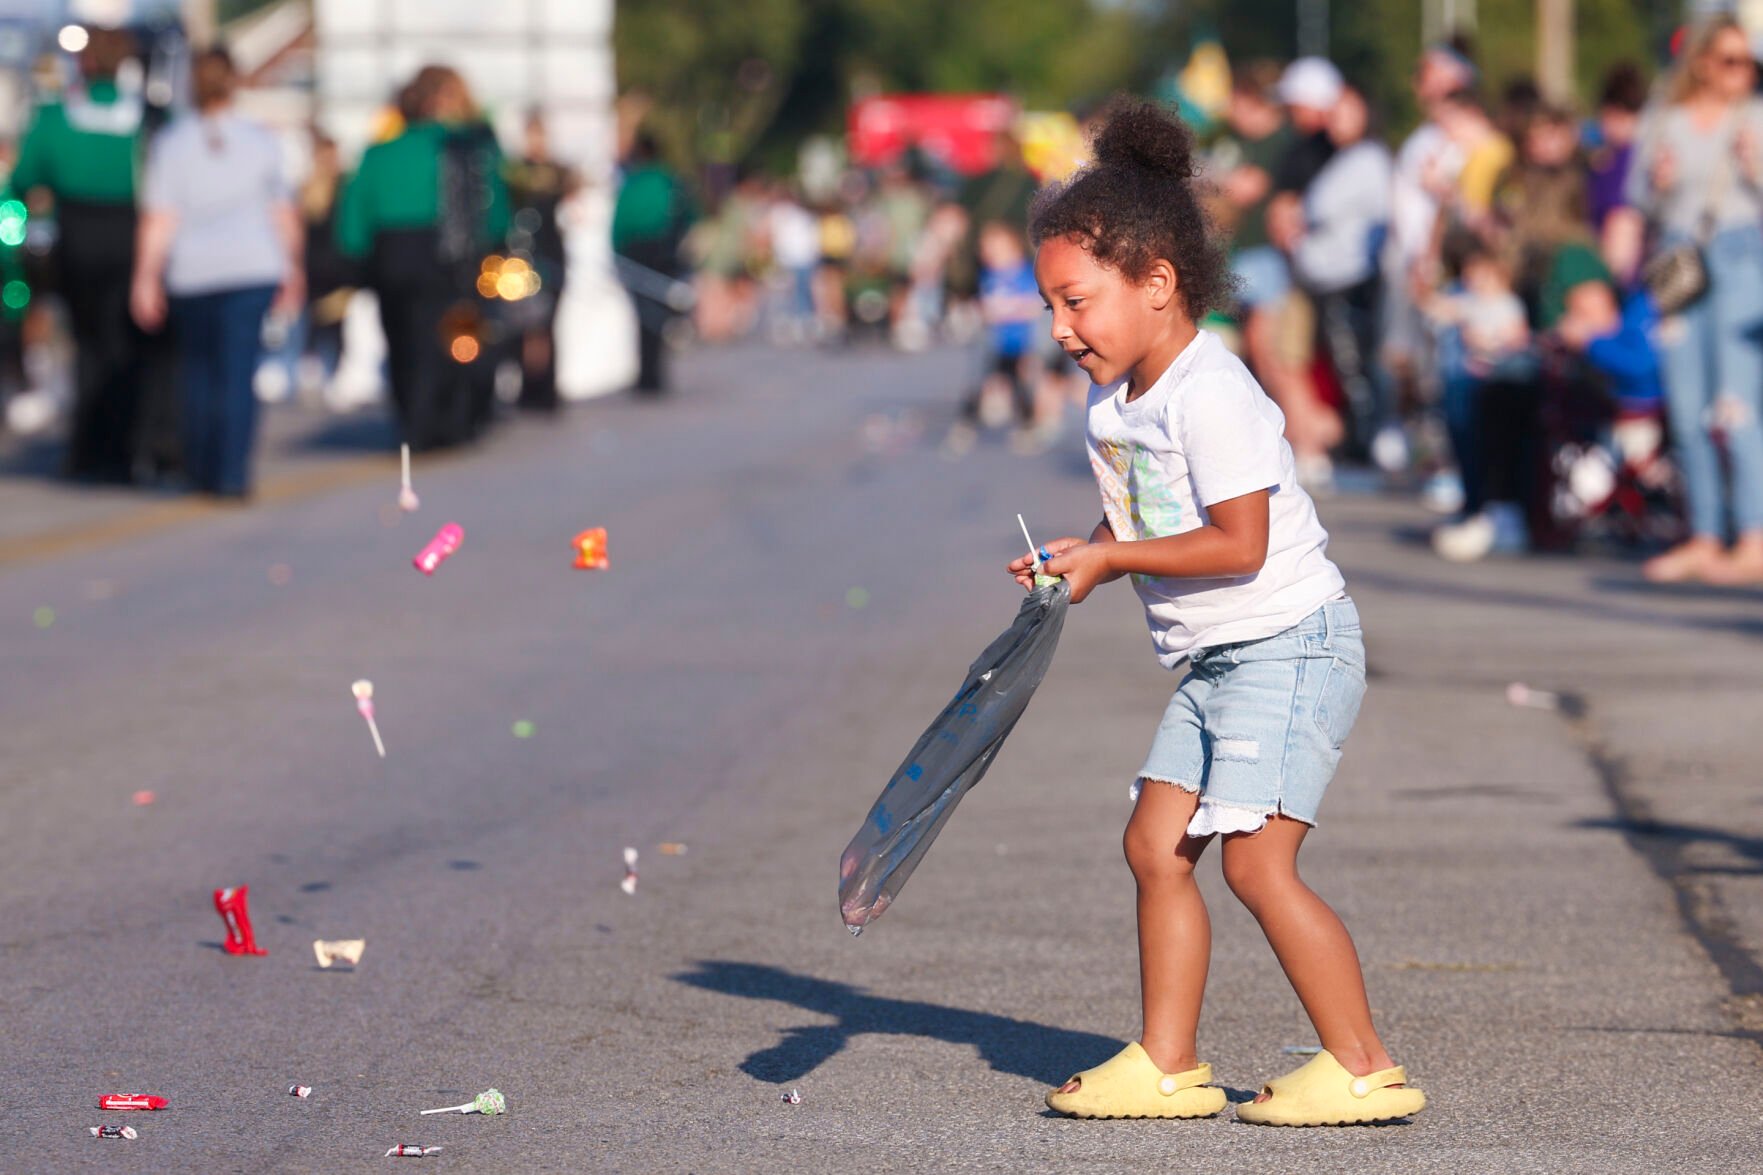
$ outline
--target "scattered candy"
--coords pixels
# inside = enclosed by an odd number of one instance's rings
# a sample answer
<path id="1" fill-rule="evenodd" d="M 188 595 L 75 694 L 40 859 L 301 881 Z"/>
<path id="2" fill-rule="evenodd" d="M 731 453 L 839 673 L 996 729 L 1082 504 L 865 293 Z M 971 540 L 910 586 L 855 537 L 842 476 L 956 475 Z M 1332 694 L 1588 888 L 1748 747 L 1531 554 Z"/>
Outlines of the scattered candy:
<path id="1" fill-rule="evenodd" d="M 101 1097 L 98 1102 L 98 1108 L 105 1110 L 162 1110 L 168 1107 L 167 1098 L 151 1095 L 131 1095 L 109 1094 Z"/>
<path id="2" fill-rule="evenodd" d="M 336 962 L 347 962 L 352 967 L 358 965 L 365 946 L 365 940 L 314 940 L 313 947 L 319 968 L 328 969 Z"/>
<path id="3" fill-rule="evenodd" d="M 421 1158 L 440 1153 L 443 1148 L 439 1146 L 426 1147 L 413 1144 L 401 1144 L 388 1150 L 383 1157 L 416 1157 Z"/>
<path id="4" fill-rule="evenodd" d="M 373 685 L 370 680 L 362 679 L 354 682 L 351 687 L 359 712 L 367 723 L 379 756 L 383 759 L 386 754 L 383 742 L 377 727 L 375 716 L 373 698 Z"/>
<path id="5" fill-rule="evenodd" d="M 791 1105 L 797 1105 L 801 1104 L 802 1099 L 801 1095 L 797 1089 L 792 1089 L 785 1093 L 781 1094 L 781 1101 Z"/>
<path id="6" fill-rule="evenodd" d="M 289 1095 L 304 1099 L 309 1098 L 312 1092 L 312 1087 L 295 1083 L 289 1086 L 288 1091 Z"/>
<path id="7" fill-rule="evenodd" d="M 854 610 L 860 610 L 866 606 L 870 599 L 870 595 L 867 590 L 861 587 L 851 587 L 846 591 L 845 599 L 848 607 Z"/>
<path id="8" fill-rule="evenodd" d="M 678 856 L 687 854 L 688 848 L 687 844 L 676 842 L 663 842 L 657 846 L 659 852 L 664 855 Z"/>
<path id="9" fill-rule="evenodd" d="M 132 798 L 134 803 L 138 806 L 147 806 L 153 804 L 156 799 L 156 792 L 146 789 L 142 789 L 134 792 Z"/>
<path id="10" fill-rule="evenodd" d="M 458 550 L 464 538 L 463 529 L 453 522 L 442 527 L 424 548 L 413 558 L 413 565 L 425 574 L 432 576 L 439 564 Z"/>
<path id="11" fill-rule="evenodd" d="M 607 546 L 607 531 L 603 528 L 590 528 L 579 533 L 571 540 L 576 553 L 573 566 L 577 569 L 606 569 L 609 565 Z"/>
<path id="12" fill-rule="evenodd" d="M 536 725 L 531 721 L 522 719 L 514 722 L 512 726 L 513 737 L 524 739 L 532 737 L 536 731 Z"/>
<path id="13" fill-rule="evenodd" d="M 401 487 L 397 500 L 399 508 L 406 512 L 414 512 L 420 507 L 420 500 L 412 489 L 410 470 L 410 452 L 408 444 L 402 444 L 401 449 Z"/>
<path id="14" fill-rule="evenodd" d="M 628 895 L 632 895 L 636 892 L 638 877 L 637 872 L 638 850 L 633 847 L 624 847 L 623 854 L 626 870 L 625 875 L 619 887 Z"/>
<path id="15" fill-rule="evenodd" d="M 132 1140 L 138 1138 L 138 1132 L 131 1126 L 93 1126 L 88 1128 L 89 1133 L 95 1138 L 118 1138 Z"/>
<path id="16" fill-rule="evenodd" d="M 227 938 L 222 948 L 230 955 L 266 955 L 267 951 L 256 946 L 248 912 L 248 886 L 240 886 L 214 890 L 214 904 L 227 928 Z"/>
<path id="17" fill-rule="evenodd" d="M 422 1115 L 453 1113 L 469 1114 L 474 1113 L 493 1116 L 507 1112 L 506 1098 L 499 1090 L 492 1088 L 479 1094 L 471 1101 L 458 1106 L 441 1108 L 422 1111 Z"/>
<path id="18" fill-rule="evenodd" d="M 36 608 L 33 613 L 33 621 L 38 628 L 45 630 L 52 626 L 56 618 L 55 610 L 51 607 L 44 605 Z"/>

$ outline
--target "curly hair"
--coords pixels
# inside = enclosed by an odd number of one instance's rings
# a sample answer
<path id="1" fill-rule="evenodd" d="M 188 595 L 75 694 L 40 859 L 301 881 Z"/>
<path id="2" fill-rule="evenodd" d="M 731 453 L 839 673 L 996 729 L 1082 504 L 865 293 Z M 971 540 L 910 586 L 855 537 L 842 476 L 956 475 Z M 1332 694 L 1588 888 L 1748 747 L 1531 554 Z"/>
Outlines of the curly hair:
<path id="1" fill-rule="evenodd" d="M 1052 184 L 1039 193 L 1030 208 L 1030 236 L 1035 247 L 1051 238 L 1071 238 L 1097 261 L 1135 282 L 1144 281 L 1157 259 L 1168 260 L 1175 268 L 1184 306 L 1190 318 L 1198 321 L 1210 310 L 1230 303 L 1234 286 L 1226 254 L 1203 209 L 1192 131 L 1151 103 L 1119 95 L 1102 111 L 1092 147 L 1093 162 L 1063 182 Z"/>

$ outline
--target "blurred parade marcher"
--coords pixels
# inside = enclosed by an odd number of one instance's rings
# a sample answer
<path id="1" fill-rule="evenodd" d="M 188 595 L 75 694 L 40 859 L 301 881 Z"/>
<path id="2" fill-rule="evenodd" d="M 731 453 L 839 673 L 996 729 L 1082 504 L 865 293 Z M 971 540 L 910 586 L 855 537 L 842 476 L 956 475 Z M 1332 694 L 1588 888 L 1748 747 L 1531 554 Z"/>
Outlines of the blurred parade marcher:
<path id="1" fill-rule="evenodd" d="M 356 268 L 337 246 L 335 229 L 343 180 L 340 152 L 335 141 L 314 128 L 312 135 L 311 168 L 297 195 L 304 228 L 304 251 L 308 304 L 301 321 L 303 337 L 296 352 L 296 382 L 303 392 L 318 389 L 335 373 L 342 347 L 342 322 L 357 279 Z"/>
<path id="2" fill-rule="evenodd" d="M 122 30 L 93 28 L 79 58 L 81 77 L 61 99 L 40 106 L 22 139 L 9 186 L 22 197 L 40 188 L 53 195 L 57 225 L 57 285 L 66 304 L 75 351 L 75 398 L 64 472 L 75 479 L 117 483 L 133 481 L 137 430 L 143 392 L 145 342 L 129 313 L 130 276 L 136 250 L 135 176 L 145 111 L 141 95 L 120 90 L 117 73 L 134 52 L 133 39 Z"/>
<path id="3" fill-rule="evenodd" d="M 391 389 L 404 440 L 417 452 L 473 440 L 488 422 L 493 404 L 494 358 L 489 330 L 475 290 L 483 259 L 505 240 L 510 223 L 502 153 L 458 71 L 434 64 L 421 69 L 399 99 L 407 124 L 395 138 L 369 146 L 345 189 L 337 221 L 337 241 L 345 255 L 364 263 L 367 284 L 376 292 L 386 341 Z"/>
<path id="4" fill-rule="evenodd" d="M 573 171 L 553 159 L 542 113 L 533 109 L 525 120 L 523 156 L 511 165 L 507 174 L 513 211 L 510 248 L 517 255 L 525 254 L 541 281 L 538 295 L 525 301 L 530 305 L 520 338 L 521 389 L 517 405 L 524 409 L 553 413 L 559 406 L 556 378 L 555 322 L 566 279 L 566 254 L 559 219 L 560 204 L 577 186 Z"/>
<path id="5" fill-rule="evenodd" d="M 694 217 L 692 201 L 680 181 L 661 159 L 655 138 L 646 131 L 638 131 L 626 162 L 611 224 L 612 249 L 633 268 L 620 271 L 637 310 L 639 367 L 635 388 L 639 393 L 658 393 L 666 390 L 664 331 L 675 313 L 661 289 L 681 274 L 680 248 Z"/>
<path id="6" fill-rule="evenodd" d="M 1303 192 L 1303 217 L 1295 236 L 1284 233 L 1274 241 L 1289 251 L 1295 278 L 1316 303 L 1320 334 L 1342 390 L 1349 440 L 1359 452 L 1374 455 L 1385 469 L 1406 463 L 1405 447 L 1398 437 L 1394 442 L 1402 457 L 1389 461 L 1379 451 L 1381 430 L 1394 429 L 1392 409 L 1376 361 L 1381 305 L 1380 256 L 1387 231 L 1393 164 L 1388 148 L 1369 134 L 1369 108 L 1359 91 L 1343 85 L 1330 112 L 1327 129 L 1333 152 Z"/>
<path id="7" fill-rule="evenodd" d="M 146 331 L 157 331 L 167 322 L 167 295 L 181 378 L 185 471 L 196 490 L 219 496 L 243 498 L 250 490 L 250 456 L 256 432 L 257 400 L 252 383 L 263 348 L 263 324 L 273 300 L 280 315 L 298 315 L 304 301 L 303 232 L 282 173 L 279 144 L 270 132 L 232 112 L 232 98 L 237 79 L 231 58 L 221 49 L 198 53 L 191 68 L 196 112 L 171 124 L 153 140 L 144 177 L 141 218 L 130 303 L 136 322 Z"/>
<path id="8" fill-rule="evenodd" d="M 1645 564 L 1645 576 L 1656 581 L 1763 582 L 1763 330 L 1763 105 L 1753 96 L 1757 72 L 1745 33 L 1735 18 L 1720 15 L 1695 29 L 1681 57 L 1663 107 L 1650 111 L 1639 133 L 1625 193 L 1631 206 L 1612 213 L 1612 238 L 1629 244 L 1611 250 L 1621 278 L 1636 274 L 1642 217 L 1652 221 L 1657 253 L 1690 248 L 1699 249 L 1707 290 L 1658 326 L 1669 423 L 1685 483 L 1691 538 Z M 1729 553 L 1723 544 L 1729 518 L 1738 539 Z M 1722 449 L 1731 483 L 1723 486 Z"/>

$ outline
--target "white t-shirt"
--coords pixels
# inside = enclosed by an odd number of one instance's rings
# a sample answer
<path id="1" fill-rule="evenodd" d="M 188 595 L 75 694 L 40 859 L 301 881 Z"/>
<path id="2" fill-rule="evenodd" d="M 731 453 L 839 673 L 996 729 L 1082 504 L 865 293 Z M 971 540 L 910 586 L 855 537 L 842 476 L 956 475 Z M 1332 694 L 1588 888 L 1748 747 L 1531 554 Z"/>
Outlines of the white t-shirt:
<path id="1" fill-rule="evenodd" d="M 1263 638 L 1286 630 L 1344 591 L 1344 578 L 1325 553 L 1328 538 L 1309 496 L 1297 483 L 1292 452 L 1283 435 L 1284 418 L 1242 363 L 1212 334 L 1202 329 L 1151 388 L 1127 403 L 1126 384 L 1092 389 L 1088 409 L 1087 446 L 1109 524 L 1117 540 L 1137 540 L 1181 534 L 1208 524 L 1207 506 L 1269 488 L 1270 529 L 1266 562 L 1255 575 L 1226 578 L 1164 578 L 1133 574 L 1161 664 L 1172 669 L 1193 649 Z"/>

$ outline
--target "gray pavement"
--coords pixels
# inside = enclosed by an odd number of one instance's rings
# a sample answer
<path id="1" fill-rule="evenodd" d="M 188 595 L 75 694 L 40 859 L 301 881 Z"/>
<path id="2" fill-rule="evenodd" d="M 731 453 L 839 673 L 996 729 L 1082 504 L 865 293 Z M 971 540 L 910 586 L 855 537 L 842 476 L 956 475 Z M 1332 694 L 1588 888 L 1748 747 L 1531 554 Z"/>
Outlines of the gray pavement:
<path id="1" fill-rule="evenodd" d="M 550 427 L 521 423 L 476 452 L 417 469 L 422 512 L 399 518 L 390 460 L 238 510 L 141 519 L 131 500 L 57 525 L 86 539 L 46 548 L 27 526 L 0 576 L 0 1089 L 0 1170 L 365 1170 L 397 1141 L 445 1145 L 436 1165 L 470 1171 L 1012 1170 L 1721 1171 L 1753 1169 L 1763 1128 L 1762 930 L 1763 808 L 1755 769 L 1763 594 L 1643 589 L 1630 563 L 1590 557 L 1443 567 L 1414 538 L 1425 518 L 1400 500 L 1338 497 L 1323 507 L 1367 627 L 1374 686 L 1304 862 L 1357 935 L 1383 1032 L 1434 1104 L 1412 1126 L 1283 1132 L 1234 1123 L 1078 1123 L 1046 1114 L 1044 1087 L 1107 1056 L 1137 1029 L 1131 887 L 1117 848 L 1130 778 L 1175 679 L 1156 667 L 1130 592 L 1112 587 L 1072 612 L 1055 667 L 1008 746 L 887 917 L 853 942 L 835 912 L 835 860 L 888 773 L 1016 603 L 1000 565 L 1016 552 L 1015 512 L 1046 536 L 1090 525 L 1095 491 L 1072 444 L 1029 458 L 990 443 L 951 463 L 934 446 L 967 367 L 955 354 L 826 356 L 734 349 L 690 356 L 671 403 L 595 402 Z M 1208 867 L 1217 941 L 1201 1049 L 1237 1098 L 1288 1067 L 1310 1031 L 1254 924 L 1232 901 Z M 264 959 L 224 957 L 209 891 L 247 882 Z M 102 1092 L 159 1092 L 175 1109 L 132 1118 L 138 1141 L 92 1141 Z M 441 521 L 464 525 L 465 547 L 429 581 L 407 561 Z M 611 529 L 610 571 L 570 571 L 568 537 L 587 524 Z M 494 1084 L 512 1103 L 501 1119 L 417 1117 Z M 308 945 L 314 937 L 368 939 L 358 971 L 318 971 Z M 389 757 L 377 760 L 347 690 L 373 678 Z M 1583 716 L 1508 705 L 1513 680 L 1577 697 Z M 62 489 L 0 481 L 0 514 L 17 511 Z M 638 893 L 620 893 L 622 846 L 642 849 Z"/>

